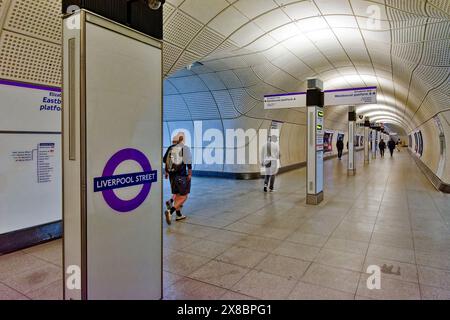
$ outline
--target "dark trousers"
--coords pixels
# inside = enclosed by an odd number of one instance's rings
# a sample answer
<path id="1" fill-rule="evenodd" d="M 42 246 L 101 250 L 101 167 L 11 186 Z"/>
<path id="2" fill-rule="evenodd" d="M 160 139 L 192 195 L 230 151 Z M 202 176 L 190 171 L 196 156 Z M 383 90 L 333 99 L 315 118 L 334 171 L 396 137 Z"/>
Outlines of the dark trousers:
<path id="1" fill-rule="evenodd" d="M 343 154 L 343 149 L 338 149 L 338 158 L 341 159 Z"/>
<path id="2" fill-rule="evenodd" d="M 381 158 L 382 157 L 384 157 L 385 151 L 385 149 L 380 149 Z"/>
<path id="3" fill-rule="evenodd" d="M 275 175 L 267 175 L 266 174 L 264 183 L 265 187 L 269 186 L 272 191 L 274 188 L 275 179 Z M 269 185 L 270 182 L 270 187 Z"/>
<path id="4" fill-rule="evenodd" d="M 391 157 L 393 156 L 394 149 L 389 149 Z"/>

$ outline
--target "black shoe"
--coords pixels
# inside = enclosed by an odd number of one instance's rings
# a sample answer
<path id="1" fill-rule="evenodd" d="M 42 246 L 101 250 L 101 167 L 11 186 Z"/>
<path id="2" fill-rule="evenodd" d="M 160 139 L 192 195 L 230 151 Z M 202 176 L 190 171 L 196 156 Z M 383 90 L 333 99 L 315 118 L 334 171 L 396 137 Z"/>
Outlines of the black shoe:
<path id="1" fill-rule="evenodd" d="M 264 187 L 264 192 L 267 193 L 267 187 Z"/>
<path id="2" fill-rule="evenodd" d="M 172 215 L 170 211 L 171 210 L 166 210 L 165 212 L 165 216 L 167 224 L 170 225 L 171 225 L 172 221 Z"/>
<path id="3" fill-rule="evenodd" d="M 166 201 L 166 209 L 169 210 L 172 208 L 172 204 L 171 201 Z"/>

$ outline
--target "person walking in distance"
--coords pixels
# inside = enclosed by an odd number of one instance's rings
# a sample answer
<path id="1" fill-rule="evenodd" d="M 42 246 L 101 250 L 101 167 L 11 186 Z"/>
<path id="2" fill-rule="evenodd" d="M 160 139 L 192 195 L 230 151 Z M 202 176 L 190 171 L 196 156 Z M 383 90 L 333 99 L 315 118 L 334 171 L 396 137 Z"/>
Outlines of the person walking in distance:
<path id="1" fill-rule="evenodd" d="M 385 151 L 386 147 L 386 145 L 383 139 L 382 138 L 379 144 L 379 148 L 381 157 L 384 158 Z"/>
<path id="2" fill-rule="evenodd" d="M 391 138 L 388 143 L 388 148 L 390 152 L 391 157 L 393 157 L 393 153 L 396 147 L 396 145 L 395 141 Z"/>
<path id="3" fill-rule="evenodd" d="M 272 135 L 266 145 L 263 147 L 261 157 L 262 164 L 264 171 L 265 175 L 264 186 L 264 192 L 267 192 L 269 187 L 270 192 L 274 192 L 275 177 L 278 170 L 278 162 L 280 158 L 279 146 L 278 139 L 278 135 Z"/>
<path id="4" fill-rule="evenodd" d="M 338 152 L 338 159 L 341 160 L 343 152 L 344 146 L 343 138 L 341 137 L 340 136 L 336 144 L 336 145 Z"/>
<path id="5" fill-rule="evenodd" d="M 173 148 L 178 145 L 178 142 L 179 136 L 174 136 L 172 140 L 172 145 L 169 147 L 164 155 L 163 159 L 165 174 L 165 180 L 169 179 L 169 180 L 172 196 L 169 200 L 166 201 L 166 206 L 167 210 L 170 210 L 173 206 L 175 199 L 176 194 L 174 192 L 174 181 L 173 181 L 175 174 L 168 169 L 173 166 L 171 165 L 172 158 L 169 158 L 169 154 L 170 155 Z"/>
<path id="6" fill-rule="evenodd" d="M 181 212 L 182 207 L 186 202 L 191 189 L 192 171 L 192 157 L 190 148 L 184 144 L 184 135 L 180 134 L 178 138 L 178 144 L 172 148 L 168 156 L 168 162 L 169 177 L 171 173 L 173 177 L 173 187 L 172 192 L 175 196 L 173 206 L 165 211 L 166 222 L 171 226 L 173 214 L 176 214 L 176 221 L 180 221 L 187 218 Z"/>

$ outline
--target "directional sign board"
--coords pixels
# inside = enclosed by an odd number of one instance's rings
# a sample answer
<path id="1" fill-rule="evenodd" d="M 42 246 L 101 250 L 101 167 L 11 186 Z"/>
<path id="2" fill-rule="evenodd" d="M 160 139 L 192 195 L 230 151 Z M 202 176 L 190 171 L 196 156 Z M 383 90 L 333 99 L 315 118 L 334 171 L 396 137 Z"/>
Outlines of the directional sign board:
<path id="1" fill-rule="evenodd" d="M 264 105 L 265 109 L 280 109 L 291 108 L 306 107 L 306 92 L 300 92 L 298 93 L 292 93 L 280 94 L 268 95 L 264 96 Z"/>
<path id="2" fill-rule="evenodd" d="M 364 87 L 362 88 L 353 88 L 329 90 L 324 91 L 324 106 L 350 105 L 377 104 L 377 87 Z M 264 108 L 269 110 L 274 109 L 297 108 L 306 107 L 306 92 L 301 92 L 297 93 L 289 93 L 268 95 L 264 96 Z"/>
<path id="3" fill-rule="evenodd" d="M 325 91 L 325 106 L 348 105 L 377 104 L 377 87 L 367 87 L 365 88 L 359 88 L 341 89 L 331 90 Z"/>

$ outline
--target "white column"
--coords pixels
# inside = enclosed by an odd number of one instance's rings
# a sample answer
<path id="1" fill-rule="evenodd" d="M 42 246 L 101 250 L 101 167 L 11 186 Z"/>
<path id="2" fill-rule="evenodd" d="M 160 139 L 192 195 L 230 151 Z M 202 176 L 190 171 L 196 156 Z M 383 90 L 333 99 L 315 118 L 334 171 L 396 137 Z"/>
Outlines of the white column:
<path id="1" fill-rule="evenodd" d="M 378 138 L 378 131 L 374 130 L 372 130 L 372 159 L 376 159 L 377 150 Z"/>
<path id="2" fill-rule="evenodd" d="M 162 162 L 161 158 L 162 142 L 162 42 L 82 9 L 64 19 L 63 36 L 63 210 L 64 235 L 63 240 L 64 300 L 158 300 L 162 298 Z M 68 19 L 79 21 L 79 28 L 73 28 Z M 133 116 L 124 105 L 124 100 L 133 108 Z M 111 74 L 121 75 L 119 80 Z"/>
<path id="3" fill-rule="evenodd" d="M 323 97 L 323 93 L 321 88 L 316 86 L 308 88 L 307 97 L 307 191 L 306 204 L 317 205 L 322 202 L 324 197 L 323 186 L 323 154 L 324 120 Z"/>
<path id="4" fill-rule="evenodd" d="M 348 175 L 354 175 L 356 174 L 354 144 L 355 146 L 355 132 L 356 116 L 355 107 L 353 106 L 349 106 L 348 119 L 348 171 Z"/>
<path id="5" fill-rule="evenodd" d="M 369 164 L 370 160 L 369 159 L 369 143 L 370 145 L 369 134 L 370 127 L 369 119 L 367 118 L 365 119 L 364 130 L 364 164 Z"/>

